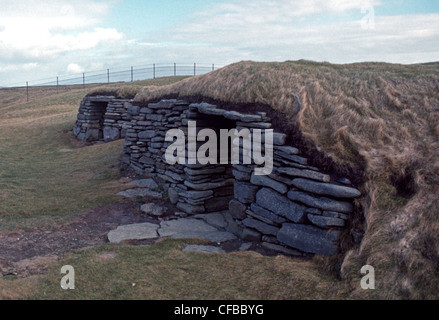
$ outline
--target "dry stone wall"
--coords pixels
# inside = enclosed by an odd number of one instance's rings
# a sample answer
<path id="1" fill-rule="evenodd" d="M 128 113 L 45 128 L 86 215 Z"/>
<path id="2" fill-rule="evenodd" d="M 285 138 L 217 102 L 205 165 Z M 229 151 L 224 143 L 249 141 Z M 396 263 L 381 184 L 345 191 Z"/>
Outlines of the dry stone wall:
<path id="1" fill-rule="evenodd" d="M 132 100 L 117 99 L 113 96 L 94 96 L 92 97 L 85 97 L 82 101 L 79 108 L 76 122 L 73 128 L 73 132 L 78 139 L 82 141 L 91 142 L 100 140 L 107 141 L 105 142 L 116 140 L 124 137 L 132 119 L 130 112 L 132 108 Z"/>
<path id="2" fill-rule="evenodd" d="M 103 140 L 108 141 L 124 137 L 123 162 L 138 172 L 152 177 L 168 191 L 169 199 L 178 208 L 177 217 L 203 213 L 222 212 L 228 220 L 229 231 L 248 241 L 260 242 L 266 248 L 289 254 L 312 254 L 333 255 L 338 252 L 340 235 L 354 209 L 353 199 L 360 196 L 360 192 L 350 185 L 336 182 L 327 174 L 308 164 L 308 160 L 296 147 L 285 145 L 288 136 L 281 132 L 273 132 L 273 169 L 270 175 L 255 175 L 256 164 L 243 164 L 244 157 L 251 157 L 251 150 L 240 144 L 233 146 L 241 152 L 239 164 L 191 164 L 168 164 L 165 157 L 166 150 L 173 142 L 164 140 L 169 129 L 181 129 L 188 137 L 188 123 L 196 120 L 196 130 L 211 129 L 218 133 L 222 129 L 249 129 L 252 134 L 257 129 L 265 130 L 272 128 L 271 119 L 263 112 L 248 114 L 222 109 L 207 103 L 191 103 L 179 100 L 162 100 L 157 103 L 150 103 L 145 107 L 134 106 L 131 101 L 118 100 L 113 97 L 86 97 L 81 104 L 74 131 L 79 140 Z M 186 139 L 186 155 L 191 158 Z M 198 141 L 197 148 L 204 143 Z"/>

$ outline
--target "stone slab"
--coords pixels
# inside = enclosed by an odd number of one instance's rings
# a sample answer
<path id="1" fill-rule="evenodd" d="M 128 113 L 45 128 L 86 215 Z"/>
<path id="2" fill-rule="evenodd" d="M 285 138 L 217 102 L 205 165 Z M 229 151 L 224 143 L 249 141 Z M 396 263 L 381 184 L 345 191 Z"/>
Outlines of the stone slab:
<path id="1" fill-rule="evenodd" d="M 289 191 L 287 195 L 291 200 L 300 202 L 308 206 L 318 208 L 323 210 L 340 212 L 343 213 L 350 213 L 354 210 L 353 204 L 349 202 L 341 201 L 325 197 L 320 197 L 309 194 L 304 192 L 296 191 Z"/>
<path id="2" fill-rule="evenodd" d="M 236 239 L 236 236 L 229 232 L 221 231 L 214 227 L 201 220 L 197 219 L 189 218 L 185 218 L 181 219 L 166 221 L 162 221 L 158 230 L 159 235 L 162 237 L 169 237 L 179 239 L 199 238 L 214 242 L 220 243 L 225 241 L 232 240 Z"/>
<path id="3" fill-rule="evenodd" d="M 246 242 L 242 243 L 238 250 L 241 251 L 246 251 L 250 249 L 253 244 L 250 242 Z"/>
<path id="4" fill-rule="evenodd" d="M 188 214 L 192 214 L 201 213 L 205 212 L 205 209 L 203 205 L 196 205 L 188 203 L 178 202 L 176 205 L 177 208 L 182 211 Z"/>
<path id="5" fill-rule="evenodd" d="M 340 235 L 340 231 L 336 230 L 323 230 L 313 226 L 297 224 L 285 223 L 279 231 L 276 238 L 282 243 L 302 251 L 312 253 L 324 255 L 333 255 L 338 253 L 339 248 L 338 243 Z"/>
<path id="6" fill-rule="evenodd" d="M 211 190 L 207 190 L 203 191 L 184 191 L 177 193 L 181 196 L 192 200 L 204 200 L 210 198 L 213 194 L 214 192 Z"/>
<path id="7" fill-rule="evenodd" d="M 244 204 L 235 199 L 234 199 L 229 202 L 229 211 L 232 216 L 236 219 L 238 219 L 240 220 L 245 218 L 245 211 L 247 208 L 248 207 Z"/>
<path id="8" fill-rule="evenodd" d="M 117 195 L 123 196 L 128 198 L 132 198 L 139 197 L 137 196 L 143 197 L 147 196 L 160 199 L 162 198 L 162 194 L 158 192 L 152 191 L 146 188 L 133 188 L 135 189 L 130 189 L 117 193 Z"/>
<path id="9" fill-rule="evenodd" d="M 198 214 L 194 216 L 194 218 L 203 220 L 204 221 L 210 225 L 215 227 L 219 229 L 224 229 L 227 227 L 227 223 L 224 217 L 221 213 L 210 213 L 206 214 Z"/>
<path id="10" fill-rule="evenodd" d="M 228 179 L 218 182 L 209 182 L 196 184 L 191 182 L 187 180 L 184 181 L 184 184 L 188 187 L 198 191 L 202 191 L 209 190 L 221 187 L 232 184 L 234 183 L 234 179 Z"/>
<path id="11" fill-rule="evenodd" d="M 259 188 L 256 186 L 251 184 L 239 182 L 235 182 L 234 187 L 234 195 L 236 199 L 245 204 L 254 202 L 256 198 L 256 194 Z"/>
<path id="12" fill-rule="evenodd" d="M 237 170 L 232 170 L 232 173 L 236 180 L 245 181 L 249 181 L 251 177 L 251 173 L 244 172 Z"/>
<path id="13" fill-rule="evenodd" d="M 161 221 L 159 232 L 160 236 L 171 236 L 175 234 L 187 232 L 191 231 L 194 232 L 210 232 L 219 231 L 215 227 L 211 226 L 205 222 L 201 220 L 193 218 L 189 218 L 185 219 L 181 219 L 165 221 Z"/>
<path id="14" fill-rule="evenodd" d="M 257 192 L 256 197 L 256 203 L 260 206 L 278 215 L 286 218 L 291 221 L 296 222 L 302 222 L 304 218 L 305 211 L 305 207 L 301 205 L 291 201 L 287 198 L 276 192 L 267 188 L 263 188 Z"/>
<path id="15" fill-rule="evenodd" d="M 243 240 L 255 242 L 259 242 L 261 239 L 261 235 L 258 231 L 248 228 L 244 228 L 242 232 L 241 237 Z"/>
<path id="16" fill-rule="evenodd" d="M 179 196 L 177 191 L 175 189 L 171 188 L 169 188 L 168 191 L 168 196 L 170 203 L 175 205 L 176 204 L 177 204 Z"/>
<path id="17" fill-rule="evenodd" d="M 280 245 L 272 243 L 266 242 L 262 242 L 261 246 L 269 250 L 277 251 L 277 252 L 288 255 L 293 256 L 302 256 L 302 253 L 294 249 L 284 247 Z"/>
<path id="18" fill-rule="evenodd" d="M 184 247 L 183 251 L 188 252 L 196 252 L 209 254 L 214 253 L 225 253 L 225 251 L 221 248 L 215 246 L 203 245 L 188 245 Z"/>
<path id="19" fill-rule="evenodd" d="M 154 203 L 144 203 L 140 208 L 141 211 L 146 214 L 156 216 L 161 216 L 166 212 L 166 208 L 158 205 Z"/>
<path id="20" fill-rule="evenodd" d="M 276 145 L 284 145 L 286 141 L 287 135 L 283 133 L 274 132 L 273 135 L 273 144 Z"/>
<path id="21" fill-rule="evenodd" d="M 150 189 L 156 189 L 159 187 L 157 183 L 152 179 L 150 178 L 146 178 L 148 179 L 141 179 L 132 181 L 126 184 L 133 185 L 138 185 L 143 186 Z"/>
<path id="22" fill-rule="evenodd" d="M 107 126 L 106 125 L 103 129 L 103 135 L 104 141 L 109 142 L 107 141 L 112 141 L 116 140 L 120 138 L 120 131 L 118 128 Z"/>
<path id="23" fill-rule="evenodd" d="M 333 227 L 343 227 L 345 224 L 345 220 L 333 217 L 327 217 L 318 215 L 308 214 L 307 216 L 310 221 L 311 222 L 316 225 L 320 227 L 326 228 Z"/>
<path id="24" fill-rule="evenodd" d="M 330 176 L 322 173 L 310 170 L 305 169 L 301 169 L 289 167 L 284 167 L 286 168 L 279 168 L 278 167 L 277 172 L 281 174 L 285 174 L 291 176 L 308 178 L 311 179 L 325 182 L 329 182 L 330 180 Z"/>
<path id="25" fill-rule="evenodd" d="M 255 216 L 257 218 L 258 218 L 263 221 L 265 219 L 271 223 L 269 224 L 281 224 L 287 221 L 283 218 L 284 217 L 279 216 L 268 210 L 261 207 L 255 203 L 252 203 L 250 207 L 251 211 Z"/>
<path id="26" fill-rule="evenodd" d="M 276 235 L 280 229 L 274 226 L 270 225 L 269 225 L 261 221 L 250 218 L 247 218 L 243 220 L 243 224 L 247 227 L 255 229 L 263 234 L 270 235 Z"/>
<path id="27" fill-rule="evenodd" d="M 291 155 L 295 155 L 299 153 L 299 150 L 297 148 L 290 146 L 274 146 L 274 149 L 285 153 Z"/>
<path id="28" fill-rule="evenodd" d="M 157 232 L 159 225 L 150 223 L 141 223 L 137 224 L 123 225 L 118 227 L 114 230 L 111 230 L 108 234 L 108 240 L 113 243 L 118 243 L 125 240 L 141 240 L 157 238 L 159 236 Z"/>
<path id="29" fill-rule="evenodd" d="M 361 195 L 360 191 L 354 188 L 350 187 L 326 183 L 319 182 L 301 178 L 293 179 L 292 184 L 296 187 L 302 190 L 321 195 L 336 197 L 341 198 L 355 198 Z"/>
<path id="30" fill-rule="evenodd" d="M 251 176 L 250 182 L 253 184 L 261 186 L 269 187 L 282 194 L 283 194 L 287 193 L 288 189 L 288 187 L 284 184 L 278 181 L 272 179 L 265 175 L 255 175 L 254 172 Z"/>

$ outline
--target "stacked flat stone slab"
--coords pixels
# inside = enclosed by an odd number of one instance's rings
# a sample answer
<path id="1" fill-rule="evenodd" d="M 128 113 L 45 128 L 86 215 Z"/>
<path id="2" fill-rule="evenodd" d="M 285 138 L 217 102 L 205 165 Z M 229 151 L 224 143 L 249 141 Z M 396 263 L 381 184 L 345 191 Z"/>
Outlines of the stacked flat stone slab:
<path id="1" fill-rule="evenodd" d="M 129 111 L 132 109 L 132 101 L 125 99 L 117 99 L 113 96 L 87 96 L 82 101 L 80 105 L 76 122 L 73 128 L 73 132 L 79 140 L 89 142 L 98 141 L 102 140 L 106 142 L 113 141 L 125 137 L 127 129 L 130 127 L 130 122 L 133 118 Z"/>
<path id="2" fill-rule="evenodd" d="M 354 208 L 353 199 L 361 195 L 355 188 L 332 181 L 329 175 L 310 165 L 308 160 L 296 147 L 285 145 L 287 138 L 286 134 L 279 132 L 273 132 L 273 169 L 270 175 L 255 175 L 257 165 L 253 162 L 243 164 L 245 157 L 251 157 L 252 150 L 239 144 L 234 144 L 234 148 L 239 148 L 241 162 L 224 164 L 168 164 L 165 160 L 166 149 L 173 142 L 165 141 L 166 132 L 170 129 L 181 129 L 186 135 L 186 159 L 191 156 L 187 146 L 188 121 L 196 121 L 197 132 L 208 127 L 218 133 L 220 129 L 248 129 L 252 134 L 256 128 L 263 131 L 272 127 L 271 120 L 263 112 L 248 114 L 222 109 L 212 104 L 202 103 L 193 104 L 178 100 L 162 100 L 157 103 L 151 103 L 146 107 L 139 107 L 125 104 L 106 112 L 112 116 L 126 108 L 129 117 L 107 120 L 102 123 L 109 127 L 116 122 L 121 130 L 126 127 L 123 161 L 139 173 L 151 176 L 168 192 L 170 199 L 180 211 L 176 215 L 190 215 L 228 210 L 228 214 L 235 223 L 229 223 L 233 228 L 232 232 L 249 241 L 260 242 L 263 247 L 292 255 L 313 254 L 333 255 L 338 252 L 340 234 Z M 85 102 L 80 108 L 85 115 L 84 110 L 98 118 L 97 114 L 103 111 L 98 108 L 93 112 Z M 204 143 L 198 141 L 197 148 Z"/>
<path id="3" fill-rule="evenodd" d="M 106 112 L 104 116 L 103 129 L 103 137 L 104 141 L 113 141 L 121 138 L 125 138 L 127 130 L 131 127 L 130 121 L 135 117 L 132 113 L 133 109 L 138 108 L 133 106 L 131 100 L 119 99 L 112 99 L 108 104 Z"/>
<path id="4" fill-rule="evenodd" d="M 130 166 L 140 174 L 152 174 L 169 185 L 182 182 L 182 175 L 184 175 L 184 167 L 180 165 L 168 165 L 164 157 L 165 151 L 169 143 L 165 143 L 166 132 L 170 129 L 180 127 L 183 116 L 183 111 L 187 109 L 188 103 L 183 101 L 163 100 L 158 103 L 151 104 L 147 107 L 141 108 L 133 105 L 130 111 L 132 119 L 126 133 L 124 145 L 124 154 L 123 161 Z"/>
<path id="5" fill-rule="evenodd" d="M 215 128 L 218 124 L 204 116 L 186 102 L 174 100 L 163 100 L 157 103 L 150 103 L 147 107 L 139 108 L 133 116 L 130 127 L 127 131 L 124 147 L 124 162 L 129 165 L 140 174 L 152 175 L 161 182 L 161 186 L 167 190 L 179 210 L 188 215 L 207 212 L 215 212 L 227 209 L 229 201 L 233 198 L 233 178 L 230 166 L 224 165 L 177 164 L 169 165 L 165 159 L 166 148 L 173 142 L 165 141 L 166 132 L 171 129 L 179 129 L 187 134 L 187 123 L 192 120 L 197 121 L 197 133 L 204 128 Z M 186 155 L 188 151 L 186 146 Z"/>

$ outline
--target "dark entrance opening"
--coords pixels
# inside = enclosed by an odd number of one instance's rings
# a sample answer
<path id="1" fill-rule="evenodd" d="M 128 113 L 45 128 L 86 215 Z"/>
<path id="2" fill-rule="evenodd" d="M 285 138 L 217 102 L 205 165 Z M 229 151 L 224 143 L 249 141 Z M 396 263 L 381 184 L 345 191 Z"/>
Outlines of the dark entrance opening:
<path id="1" fill-rule="evenodd" d="M 197 164 L 187 164 L 185 170 L 189 184 L 190 182 L 189 190 L 200 191 L 208 183 L 212 187 L 205 193 L 212 193 L 204 199 L 195 200 L 185 198 L 185 202 L 195 205 L 200 204 L 204 204 L 204 212 L 208 213 L 228 210 L 230 201 L 234 198 L 234 177 L 232 172 L 231 155 L 231 150 L 233 143 L 229 137 L 228 143 L 229 149 L 227 153 L 228 157 L 227 163 L 221 163 L 220 136 L 222 129 L 236 129 L 236 121 L 227 119 L 221 116 L 217 116 L 201 114 L 196 109 L 187 111 L 187 121 L 183 122 L 188 125 L 189 121 L 194 121 L 196 125 L 196 130 L 197 138 L 200 131 L 207 129 L 213 130 L 217 136 L 216 147 L 216 164 L 200 164 L 197 160 Z M 209 138 L 206 137 L 205 141 L 197 141 L 196 146 L 197 154 L 200 147 L 209 142 Z M 192 156 L 187 149 L 187 154 L 188 158 Z M 187 138 L 187 127 L 184 130 Z M 206 156 L 212 156 L 207 152 Z"/>

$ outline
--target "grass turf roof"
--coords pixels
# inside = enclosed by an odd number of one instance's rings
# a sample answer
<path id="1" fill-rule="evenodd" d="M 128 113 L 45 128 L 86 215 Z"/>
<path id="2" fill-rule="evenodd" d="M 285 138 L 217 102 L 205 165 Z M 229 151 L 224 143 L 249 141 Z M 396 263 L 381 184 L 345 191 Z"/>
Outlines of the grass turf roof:
<path id="1" fill-rule="evenodd" d="M 382 291 L 376 295 L 382 297 L 438 298 L 439 280 L 439 200 L 437 196 L 439 189 L 439 69 L 437 63 L 417 65 L 399 65 L 383 63 L 360 63 L 344 65 L 335 65 L 302 60 L 273 63 L 239 62 L 201 76 L 189 78 L 168 86 L 143 88 L 134 99 L 140 105 L 166 97 L 174 97 L 212 100 L 221 103 L 233 103 L 239 107 L 248 104 L 269 106 L 282 120 L 285 127 L 299 133 L 301 142 L 308 152 L 316 151 L 330 158 L 337 168 L 356 168 L 350 172 L 362 177 L 356 180 L 364 196 L 357 201 L 357 213 L 350 222 L 350 232 L 364 231 L 365 235 L 360 246 L 352 248 L 347 237 L 345 251 L 336 262 L 332 259 L 328 265 L 337 268 L 343 278 L 358 273 L 363 264 L 372 264 L 381 280 L 378 285 Z"/>

